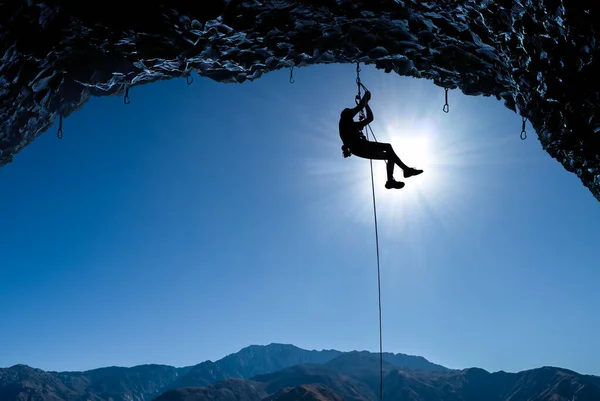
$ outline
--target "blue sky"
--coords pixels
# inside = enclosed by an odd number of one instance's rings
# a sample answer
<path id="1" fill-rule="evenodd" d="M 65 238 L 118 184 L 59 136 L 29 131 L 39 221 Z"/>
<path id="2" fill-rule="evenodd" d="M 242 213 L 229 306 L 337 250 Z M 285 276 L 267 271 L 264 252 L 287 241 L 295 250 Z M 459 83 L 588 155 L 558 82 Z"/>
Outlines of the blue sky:
<path id="1" fill-rule="evenodd" d="M 337 126 L 340 109 L 353 104 L 356 89 L 354 65 L 333 65 L 295 69 L 296 84 L 289 85 L 289 71 L 274 72 L 250 84 L 221 84 L 198 76 L 190 87 L 181 79 L 132 88 L 128 106 L 118 97 L 95 98 L 64 122 L 64 140 L 56 140 L 56 125 L 16 156 L 14 162 L 0 169 L 2 219 L 0 285 L 0 367 L 23 363 L 48 370 L 82 370 L 102 366 L 159 363 L 181 366 L 217 359 L 251 344 L 290 343 L 309 349 L 378 350 L 377 279 L 368 161 L 341 155 Z M 391 141 L 407 164 L 426 170 L 421 176 L 409 178 L 403 190 L 384 189 L 384 163 L 375 163 L 381 251 L 384 350 L 419 355 L 453 368 L 477 366 L 490 370 L 514 371 L 547 365 L 563 366 L 583 373 L 600 374 L 598 267 L 596 247 L 600 236 L 600 205 L 579 180 L 544 152 L 529 123 L 527 141 L 520 141 L 521 119 L 493 98 L 463 96 L 459 91 L 450 91 L 450 114 L 443 113 L 444 91 L 428 81 L 396 76 L 363 66 L 363 81 L 373 93 L 374 129 L 379 141 Z"/>

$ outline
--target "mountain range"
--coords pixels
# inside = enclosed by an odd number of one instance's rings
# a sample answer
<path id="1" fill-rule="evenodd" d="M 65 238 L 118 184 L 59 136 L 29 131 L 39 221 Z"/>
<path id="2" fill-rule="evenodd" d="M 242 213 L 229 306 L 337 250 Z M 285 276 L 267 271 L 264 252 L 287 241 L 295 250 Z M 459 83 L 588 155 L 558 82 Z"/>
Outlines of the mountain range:
<path id="1" fill-rule="evenodd" d="M 48 372 L 22 365 L 0 370 L 0 401 L 261 401 L 319 401 L 323 400 L 374 401 L 379 400 L 380 382 L 380 366 L 379 355 L 364 351 L 343 352 L 335 350 L 312 351 L 285 344 L 271 344 L 264 346 L 250 346 L 215 362 L 207 361 L 194 366 L 179 368 L 162 365 L 142 365 L 129 368 L 109 367 L 82 372 Z M 600 401 L 600 377 L 579 374 L 562 368 L 547 367 L 515 373 L 498 372 L 490 373 L 478 368 L 454 370 L 433 363 L 419 356 L 385 353 L 383 357 L 383 399 L 387 401 Z"/>

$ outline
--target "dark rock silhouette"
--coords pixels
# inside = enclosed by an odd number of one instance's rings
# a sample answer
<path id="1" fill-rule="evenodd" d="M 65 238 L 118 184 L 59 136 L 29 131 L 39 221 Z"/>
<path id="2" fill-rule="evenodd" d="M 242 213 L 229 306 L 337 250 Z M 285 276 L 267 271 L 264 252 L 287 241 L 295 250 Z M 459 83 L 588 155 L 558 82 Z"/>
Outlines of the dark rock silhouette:
<path id="1" fill-rule="evenodd" d="M 129 1 L 126 6 L 115 0 L 84 2 L 54 0 L 0 1 L 0 166 L 10 162 L 16 154 L 54 124 L 58 116 L 68 117 L 92 96 L 121 95 L 131 87 L 158 80 L 188 76 L 191 71 L 221 82 L 240 82 L 257 79 L 264 73 L 283 68 L 329 63 L 370 63 L 387 72 L 433 80 L 436 85 L 474 95 L 494 96 L 532 123 L 545 150 L 569 171 L 576 174 L 600 201 L 600 118 L 597 111 L 600 98 L 597 83 L 599 14 L 594 2 L 571 0 L 478 1 L 354 0 L 269 0 L 263 1 L 225 0 L 153 2 Z M 518 135 L 519 122 L 508 135 Z"/>

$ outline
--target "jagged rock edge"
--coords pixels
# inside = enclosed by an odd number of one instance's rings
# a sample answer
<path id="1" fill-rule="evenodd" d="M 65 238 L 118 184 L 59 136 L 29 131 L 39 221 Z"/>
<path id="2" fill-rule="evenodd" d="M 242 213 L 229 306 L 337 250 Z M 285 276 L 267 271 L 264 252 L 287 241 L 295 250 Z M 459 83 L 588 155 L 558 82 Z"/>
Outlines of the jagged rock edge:
<path id="1" fill-rule="evenodd" d="M 315 64 L 364 62 L 387 72 L 431 80 L 438 86 L 460 90 L 467 95 L 493 96 L 531 122 L 545 150 L 568 170 L 577 174 L 585 186 L 600 200 L 600 125 L 596 113 L 599 95 L 591 85 L 598 55 L 595 14 L 566 0 L 510 2 L 512 7 L 503 7 L 509 2 L 407 1 L 394 0 L 375 2 L 340 0 L 332 7 L 331 2 L 285 1 L 228 1 L 221 15 L 206 16 L 216 12 L 193 9 L 160 7 L 162 24 L 144 26 L 144 21 L 127 30 L 127 17 L 111 19 L 102 14 L 94 20 L 79 9 L 67 14 L 59 1 L 38 2 L 30 0 L 27 5 L 0 5 L 14 8 L 0 12 L 0 28 L 10 30 L 1 34 L 0 95 L 0 166 L 4 165 L 38 136 L 52 127 L 59 114 L 65 118 L 77 110 L 92 96 L 122 95 L 126 89 L 158 80 L 184 77 L 192 71 L 220 82 L 241 82 L 258 79 L 265 73 L 283 68 L 308 66 Z M 22 51 L 23 32 L 56 32 L 58 26 L 64 34 L 57 43 L 46 43 L 46 52 Z M 16 34 L 10 32 L 11 24 L 22 25 Z M 507 134 L 518 135 L 520 126 L 517 121 L 515 131 Z"/>

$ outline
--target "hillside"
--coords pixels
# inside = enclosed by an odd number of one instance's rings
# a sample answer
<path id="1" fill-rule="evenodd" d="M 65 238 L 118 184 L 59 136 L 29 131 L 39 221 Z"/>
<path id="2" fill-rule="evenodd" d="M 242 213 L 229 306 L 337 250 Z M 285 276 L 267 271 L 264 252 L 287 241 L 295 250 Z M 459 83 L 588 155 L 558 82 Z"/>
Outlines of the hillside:
<path id="1" fill-rule="evenodd" d="M 106 367 L 83 372 L 48 372 L 22 365 L 0 370 L 0 401 L 22 400 L 51 401 L 89 400 L 98 401 L 146 401 L 158 396 L 168 390 L 189 387 L 202 387 L 229 379 L 251 378 L 256 376 L 277 372 L 296 365 L 322 365 L 348 353 L 335 350 L 305 350 L 292 345 L 279 344 L 252 345 L 216 361 L 205 361 L 194 366 L 179 368 L 162 365 L 144 365 L 127 368 L 123 367 Z M 446 369 L 422 358 L 400 354 L 386 354 L 386 359 L 402 361 L 406 368 L 437 370 Z M 369 352 L 360 352 L 364 356 L 369 356 Z M 268 395 L 259 392 L 260 397 Z"/>
<path id="2" fill-rule="evenodd" d="M 515 373 L 498 372 L 492 373 L 476 368 L 457 371 L 414 371 L 402 370 L 386 364 L 383 386 L 384 390 L 383 399 L 389 401 L 594 401 L 600 400 L 600 389 L 597 378 L 554 367 L 547 367 Z M 323 400 L 375 401 L 379 399 L 379 381 L 372 379 L 378 375 L 378 361 L 374 358 L 369 359 L 357 353 L 350 357 L 346 355 L 340 357 L 344 361 L 334 361 L 322 366 L 308 365 L 292 367 L 273 374 L 255 377 L 251 380 L 243 380 L 247 383 L 245 394 L 239 394 L 225 382 L 219 383 L 221 393 L 226 387 L 231 400 L 243 396 L 258 401 L 293 400 Z M 190 388 L 166 392 L 155 401 L 220 401 L 225 399 L 213 397 L 209 388 Z M 256 390 L 251 393 L 246 392 L 250 387 Z M 181 394 L 187 395 L 182 399 Z"/>
<path id="3" fill-rule="evenodd" d="M 215 362 L 209 361 L 190 367 L 178 368 L 162 365 L 143 365 L 130 368 L 108 367 L 82 372 L 48 372 L 22 365 L 0 370 L 0 401 L 276 401 L 321 401 L 325 400 L 374 401 L 379 400 L 380 368 L 379 355 L 367 352 L 311 351 L 289 345 L 271 344 L 266 346 L 250 346 Z M 388 354 L 383 362 L 383 397 L 386 401 L 600 401 L 600 377 L 585 375 L 555 367 L 544 367 L 516 373 L 497 372 L 492 373 L 477 368 L 450 370 L 419 357 Z"/>

